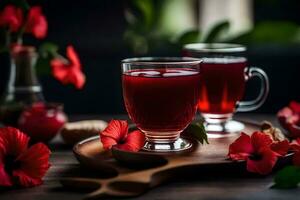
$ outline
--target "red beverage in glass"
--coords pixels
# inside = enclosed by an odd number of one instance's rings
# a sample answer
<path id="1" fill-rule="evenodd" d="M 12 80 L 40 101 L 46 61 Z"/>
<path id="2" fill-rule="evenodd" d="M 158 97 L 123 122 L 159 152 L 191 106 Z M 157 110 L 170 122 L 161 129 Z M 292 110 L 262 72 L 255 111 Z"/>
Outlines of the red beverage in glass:
<path id="1" fill-rule="evenodd" d="M 205 122 L 205 128 L 209 135 L 209 137 L 226 137 L 231 135 L 231 133 L 240 133 L 245 127 L 242 123 L 232 120 L 232 118 L 235 112 L 248 112 L 258 109 L 265 101 L 267 97 L 269 89 L 269 83 L 267 74 L 262 69 L 255 67 L 250 67 L 247 65 L 246 50 L 245 46 L 237 44 L 215 43 L 196 43 L 184 45 L 183 54 L 187 56 L 200 58 L 204 59 L 201 65 L 201 74 L 202 78 L 201 85 L 201 93 L 198 105 L 199 110 Z M 255 77 L 260 81 L 261 87 L 260 85 L 258 96 L 251 100 L 245 101 L 241 101 L 244 94 L 245 86 L 246 82 Z"/>
<path id="2" fill-rule="evenodd" d="M 194 69 L 184 68 L 161 69 L 146 69 L 130 70 L 122 74 L 123 90 L 123 94 L 126 108 L 129 115 L 133 122 L 143 131 L 156 132 L 174 132 L 178 131 L 181 132 L 191 121 L 195 115 L 199 98 L 201 77 L 199 71 Z"/>
<path id="3" fill-rule="evenodd" d="M 198 107 L 201 113 L 206 114 L 230 114 L 235 112 L 236 107 L 237 103 L 241 100 L 244 94 L 245 84 L 245 71 L 247 64 L 246 59 L 240 58 L 207 58 L 202 65 L 201 71 L 202 75 L 202 78 L 200 86 L 201 93 L 199 102 Z"/>

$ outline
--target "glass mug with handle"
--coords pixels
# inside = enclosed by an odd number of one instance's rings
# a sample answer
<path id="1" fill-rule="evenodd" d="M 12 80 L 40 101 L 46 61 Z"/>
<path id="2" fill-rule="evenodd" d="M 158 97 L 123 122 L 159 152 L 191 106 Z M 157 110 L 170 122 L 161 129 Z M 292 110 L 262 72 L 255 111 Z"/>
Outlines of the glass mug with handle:
<path id="1" fill-rule="evenodd" d="M 197 105 L 199 101 L 201 76 L 200 71 L 200 66 L 201 60 L 193 58 L 161 58 L 146 57 L 138 58 L 126 59 L 122 61 L 122 79 L 123 95 L 125 106 L 130 118 L 136 125 L 146 136 L 146 142 L 143 150 L 157 152 L 168 152 L 185 150 L 193 146 L 187 139 L 180 138 L 180 134 L 189 124 L 193 120 L 197 110 Z"/>
<path id="2" fill-rule="evenodd" d="M 238 44 L 212 43 L 196 43 L 194 44 L 188 44 L 183 47 L 183 54 L 186 56 L 195 57 L 203 59 L 203 63 L 201 67 L 201 74 L 202 74 L 200 99 L 198 103 L 198 108 L 205 121 L 205 127 L 210 137 L 222 137 L 230 135 L 230 133 L 234 133 L 239 132 L 244 129 L 244 125 L 240 122 L 234 121 L 232 119 L 234 112 L 244 112 L 253 111 L 259 108 L 266 100 L 269 90 L 269 84 L 268 77 L 262 69 L 254 67 L 247 67 L 247 60 L 245 57 L 246 47 Z M 248 80 L 255 77 L 259 78 L 261 85 L 260 92 L 256 99 L 249 101 L 241 101 L 244 95 L 245 85 Z"/>

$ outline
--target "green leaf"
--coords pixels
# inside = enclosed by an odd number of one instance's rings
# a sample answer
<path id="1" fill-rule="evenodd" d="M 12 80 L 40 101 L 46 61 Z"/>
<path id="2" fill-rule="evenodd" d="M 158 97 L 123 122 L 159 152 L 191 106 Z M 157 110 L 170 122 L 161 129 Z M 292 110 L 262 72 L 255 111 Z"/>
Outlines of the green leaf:
<path id="1" fill-rule="evenodd" d="M 57 45 L 53 43 L 47 42 L 48 43 L 43 43 L 39 48 L 39 57 L 37 61 L 36 68 L 38 76 L 39 75 L 47 75 L 51 73 L 51 69 L 50 65 L 51 59 L 52 59 L 58 55 L 58 51 L 59 49 Z"/>
<path id="2" fill-rule="evenodd" d="M 282 44 L 288 44 L 298 42 L 299 44 L 300 40 L 300 26 L 294 23 L 286 21 L 264 21 L 266 22 L 261 22 L 256 25 L 253 30 L 238 36 L 227 41 L 227 42 L 231 42 L 247 44 L 264 44 L 268 43 L 275 44 L 273 43 Z"/>
<path id="3" fill-rule="evenodd" d="M 59 50 L 58 46 L 56 44 L 49 42 L 45 42 L 47 43 L 43 43 L 39 48 L 39 50 L 40 56 L 45 57 L 50 57 L 48 56 L 54 57 L 58 54 L 58 50 Z"/>
<path id="4" fill-rule="evenodd" d="M 192 123 L 188 126 L 186 131 L 191 134 L 202 144 L 207 143 L 205 144 L 209 144 L 207 134 L 205 130 L 205 128 L 203 124 L 203 121 L 199 121 L 201 122 L 193 123 Z"/>
<path id="5" fill-rule="evenodd" d="M 177 39 L 176 43 L 177 43 L 181 45 L 187 44 L 190 43 L 195 43 L 200 41 L 201 37 L 201 31 L 197 30 L 192 30 L 185 32 L 180 36 Z"/>
<path id="6" fill-rule="evenodd" d="M 132 8 L 125 11 L 125 17 L 128 23 L 132 26 L 138 29 L 146 30 L 150 30 L 151 27 L 155 21 L 154 18 L 154 4 L 152 0 L 131 0 L 130 3 L 131 1 Z"/>
<path id="7" fill-rule="evenodd" d="M 296 166 L 288 166 L 281 170 L 275 175 L 274 182 L 275 183 L 271 188 L 279 189 L 283 189 L 296 188 L 298 185 L 300 181 L 300 168 Z"/>
<path id="8" fill-rule="evenodd" d="M 40 56 L 37 61 L 36 66 L 36 71 L 39 76 L 47 75 L 51 74 L 51 70 L 50 63 L 51 59 L 48 57 L 44 57 Z"/>
<path id="9" fill-rule="evenodd" d="M 282 43 L 292 42 L 297 38 L 297 34 L 299 34 L 299 27 L 297 24 L 290 22 L 261 22 L 256 26 L 252 32 L 252 41 L 259 43 L 273 42 Z"/>
<path id="10" fill-rule="evenodd" d="M 225 22 L 221 22 L 215 25 L 208 33 L 206 37 L 203 41 L 203 42 L 208 43 L 216 42 L 220 40 L 223 34 L 227 32 L 229 29 L 230 25 L 228 21 L 223 21 Z"/>

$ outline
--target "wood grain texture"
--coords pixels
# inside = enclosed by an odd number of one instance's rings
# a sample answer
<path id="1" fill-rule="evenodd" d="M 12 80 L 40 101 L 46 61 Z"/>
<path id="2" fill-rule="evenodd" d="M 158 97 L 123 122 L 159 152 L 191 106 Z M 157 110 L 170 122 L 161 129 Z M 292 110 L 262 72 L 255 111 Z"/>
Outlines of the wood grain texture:
<path id="1" fill-rule="evenodd" d="M 234 173 L 229 173 L 231 168 L 223 168 L 205 167 L 199 169 L 198 173 L 185 173 L 184 176 L 179 176 L 175 179 L 156 188 L 151 190 L 143 195 L 135 198 L 125 198 L 123 199 L 148 200 L 169 200 L 173 199 L 178 200 L 216 200 L 220 199 L 225 200 L 265 200 L 274 199 L 278 200 L 295 199 L 299 199 L 300 195 L 300 189 L 284 190 L 271 190 L 269 187 L 273 179 L 273 175 L 265 177 L 257 177 L 241 173 L 238 169 L 234 169 Z M 68 190 L 62 187 L 58 180 L 61 177 L 68 177 L 79 176 L 87 178 L 94 177 L 101 177 L 101 173 L 92 170 L 86 171 L 80 167 L 70 148 L 63 145 L 61 140 L 58 136 L 51 144 L 52 153 L 51 158 L 52 166 L 44 180 L 44 184 L 38 187 L 26 189 L 22 189 L 10 191 L 0 191 L 0 200 L 22 200 L 26 199 L 31 200 L 51 200 L 55 199 L 72 200 L 76 200 L 83 199 L 87 192 L 91 190 L 82 191 L 80 190 Z M 238 115 L 239 119 L 255 121 L 259 122 L 266 119 L 276 124 L 275 116 L 254 114 Z M 92 119 L 98 119 L 109 120 L 112 118 L 118 118 L 127 119 L 124 114 L 119 116 L 74 116 L 73 120 Z M 112 200 L 113 198 L 103 198 Z"/>

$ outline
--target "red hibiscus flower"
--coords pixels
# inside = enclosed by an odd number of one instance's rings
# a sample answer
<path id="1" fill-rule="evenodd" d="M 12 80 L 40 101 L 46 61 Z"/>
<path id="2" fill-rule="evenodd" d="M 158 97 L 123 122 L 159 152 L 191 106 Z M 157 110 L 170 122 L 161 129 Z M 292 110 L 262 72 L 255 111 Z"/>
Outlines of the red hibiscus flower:
<path id="1" fill-rule="evenodd" d="M 299 138 L 295 140 L 291 143 L 290 147 L 291 145 L 291 150 L 294 151 L 293 160 L 293 164 L 300 167 L 300 138 Z"/>
<path id="2" fill-rule="evenodd" d="M 247 163 L 247 170 L 250 172 L 257 173 L 265 175 L 271 172 L 277 160 L 278 156 L 282 156 L 285 155 L 289 148 L 289 143 L 285 139 L 285 141 L 273 143 L 273 142 L 270 136 L 264 133 L 260 132 L 254 132 L 251 137 L 245 133 L 241 133 L 241 136 L 236 140 L 229 146 L 229 152 L 228 154 L 229 158 L 236 161 L 241 160 L 245 160 Z"/>
<path id="3" fill-rule="evenodd" d="M 277 115 L 279 121 L 283 128 L 284 128 L 289 132 L 289 136 L 293 138 L 295 138 L 300 137 L 300 103 L 298 103 L 294 101 L 291 101 L 288 107 L 285 107 L 278 112 Z"/>
<path id="4" fill-rule="evenodd" d="M 37 6 L 33 6 L 35 7 L 30 8 L 27 18 L 27 20 L 25 28 L 25 32 L 28 33 L 32 33 L 36 38 L 41 39 L 46 37 L 48 28 L 48 24 L 45 16 L 43 15 L 41 7 Z"/>
<path id="5" fill-rule="evenodd" d="M 77 54 L 74 49 L 75 48 L 71 45 L 67 47 L 67 56 L 69 60 L 69 61 L 64 59 L 64 58 L 59 57 L 55 58 L 51 61 L 52 73 L 55 78 L 60 81 L 64 84 L 73 84 L 77 89 L 81 89 L 84 86 L 85 82 L 85 75 L 82 73 L 81 68 L 81 64 Z"/>
<path id="6" fill-rule="evenodd" d="M 12 5 L 7 5 L 1 13 L 0 11 L 0 26 L 4 26 L 9 28 L 10 31 L 14 32 L 18 31 L 22 24 L 22 22 L 23 14 L 21 9 L 16 7 Z"/>
<path id="7" fill-rule="evenodd" d="M 29 137 L 24 134 L 17 129 L 10 127 L 0 128 L 0 186 L 15 186 L 30 187 L 42 184 L 42 178 L 48 170 L 49 166 L 49 158 L 50 152 L 48 148 L 44 144 L 40 143 L 34 145 L 28 148 Z"/>
<path id="8" fill-rule="evenodd" d="M 104 149 L 108 150 L 112 148 L 114 146 L 120 149 L 127 151 L 132 151 L 136 152 L 140 150 L 143 146 L 145 142 L 145 137 L 143 133 L 141 131 L 137 130 L 132 132 L 128 134 L 128 125 L 127 121 L 121 120 L 111 120 L 106 129 L 100 133 L 100 138 L 103 145 Z"/>

